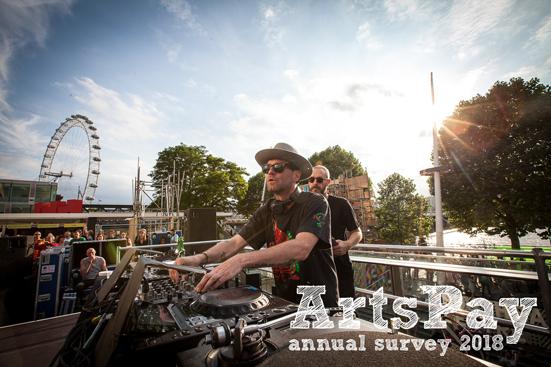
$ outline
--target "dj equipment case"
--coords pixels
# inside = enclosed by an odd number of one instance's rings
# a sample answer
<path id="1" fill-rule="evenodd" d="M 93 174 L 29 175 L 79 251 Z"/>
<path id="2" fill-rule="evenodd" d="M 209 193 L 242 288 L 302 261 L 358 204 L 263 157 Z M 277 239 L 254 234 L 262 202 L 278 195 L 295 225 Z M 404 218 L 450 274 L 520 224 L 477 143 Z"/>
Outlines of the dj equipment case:
<path id="1" fill-rule="evenodd" d="M 37 283 L 35 303 L 35 312 L 34 319 L 37 320 L 45 318 L 53 317 L 58 315 L 58 307 L 60 296 L 60 290 L 62 282 L 63 264 L 63 259 L 64 247 L 49 248 L 41 252 L 39 261 Z"/>

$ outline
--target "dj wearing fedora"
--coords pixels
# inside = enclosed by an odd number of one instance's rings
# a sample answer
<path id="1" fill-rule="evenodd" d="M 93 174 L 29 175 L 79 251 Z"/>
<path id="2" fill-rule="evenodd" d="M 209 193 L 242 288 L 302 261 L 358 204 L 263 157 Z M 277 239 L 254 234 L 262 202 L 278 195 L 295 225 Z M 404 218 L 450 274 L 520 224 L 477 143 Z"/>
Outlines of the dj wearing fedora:
<path id="1" fill-rule="evenodd" d="M 322 297 L 325 307 L 334 307 L 338 305 L 338 284 L 331 246 L 330 219 L 328 203 L 322 195 L 309 192 L 301 192 L 297 185 L 299 180 L 308 178 L 312 173 L 312 166 L 294 147 L 285 143 L 279 143 L 272 149 L 261 150 L 256 154 L 255 159 L 266 175 L 267 188 L 274 196 L 263 206 L 257 210 L 240 232 L 229 240 L 221 242 L 201 254 L 177 259 L 175 265 L 199 266 L 209 263 L 222 263 L 204 276 L 195 289 L 198 293 L 215 289 L 226 281 L 236 276 L 245 268 L 272 267 L 278 296 L 298 304 L 303 295 L 297 294 L 297 285 L 325 285 L 325 293 Z M 267 244 L 264 250 L 238 254 L 247 244 L 257 250 Z M 173 281 L 178 282 L 179 275 L 177 271 L 170 269 L 170 275 Z"/>

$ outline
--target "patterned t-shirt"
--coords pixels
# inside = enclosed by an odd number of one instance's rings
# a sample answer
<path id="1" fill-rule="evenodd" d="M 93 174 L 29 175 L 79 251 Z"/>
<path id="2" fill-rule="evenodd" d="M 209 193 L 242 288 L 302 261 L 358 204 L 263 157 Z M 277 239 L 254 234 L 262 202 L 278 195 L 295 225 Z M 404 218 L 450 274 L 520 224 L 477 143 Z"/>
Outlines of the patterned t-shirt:
<path id="1" fill-rule="evenodd" d="M 304 232 L 313 233 L 318 237 L 318 241 L 305 261 L 297 261 L 288 266 L 273 267 L 273 272 L 279 296 L 292 302 L 299 303 L 302 295 L 296 293 L 297 285 L 325 285 L 326 293 L 322 297 L 325 307 L 336 307 L 338 300 L 338 287 L 336 271 L 330 243 L 331 234 L 330 230 L 331 226 L 328 203 L 323 196 L 309 192 L 302 192 L 291 208 L 285 212 L 279 215 L 272 214 L 268 204 L 257 210 L 247 224 L 243 227 L 239 233 L 247 242 L 250 246 L 257 250 L 266 244 L 271 247 L 296 238 L 299 233 Z"/>

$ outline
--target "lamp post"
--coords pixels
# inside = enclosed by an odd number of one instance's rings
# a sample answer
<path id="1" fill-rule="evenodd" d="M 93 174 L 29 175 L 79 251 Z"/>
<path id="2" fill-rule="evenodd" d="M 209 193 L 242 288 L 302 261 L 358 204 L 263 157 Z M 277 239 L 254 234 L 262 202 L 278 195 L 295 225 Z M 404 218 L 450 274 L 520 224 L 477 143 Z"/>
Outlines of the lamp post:
<path id="1" fill-rule="evenodd" d="M 420 171 L 420 175 L 425 176 L 434 175 L 435 205 L 436 238 L 436 247 L 443 247 L 443 218 L 442 205 L 441 192 L 440 173 L 450 172 L 453 168 L 449 166 L 440 166 L 439 161 L 438 143 L 437 134 L 436 121 L 434 121 L 433 128 L 433 167 L 431 168 Z M 434 107 L 434 96 L 433 75 L 431 71 L 431 86 L 432 104 Z"/>

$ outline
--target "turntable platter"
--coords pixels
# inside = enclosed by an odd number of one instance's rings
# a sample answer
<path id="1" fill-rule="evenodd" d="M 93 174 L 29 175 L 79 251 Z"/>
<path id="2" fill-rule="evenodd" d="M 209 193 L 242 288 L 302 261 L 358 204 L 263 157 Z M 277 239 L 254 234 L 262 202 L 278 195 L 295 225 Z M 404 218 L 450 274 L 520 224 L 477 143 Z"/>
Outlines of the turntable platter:
<path id="1" fill-rule="evenodd" d="M 263 294 L 260 290 L 250 287 L 238 287 L 234 288 L 221 289 L 208 292 L 200 296 L 197 300 L 192 303 L 191 307 L 193 311 L 211 316 L 232 316 L 238 314 L 250 313 L 258 310 L 268 305 L 270 301 L 267 296 Z"/>

